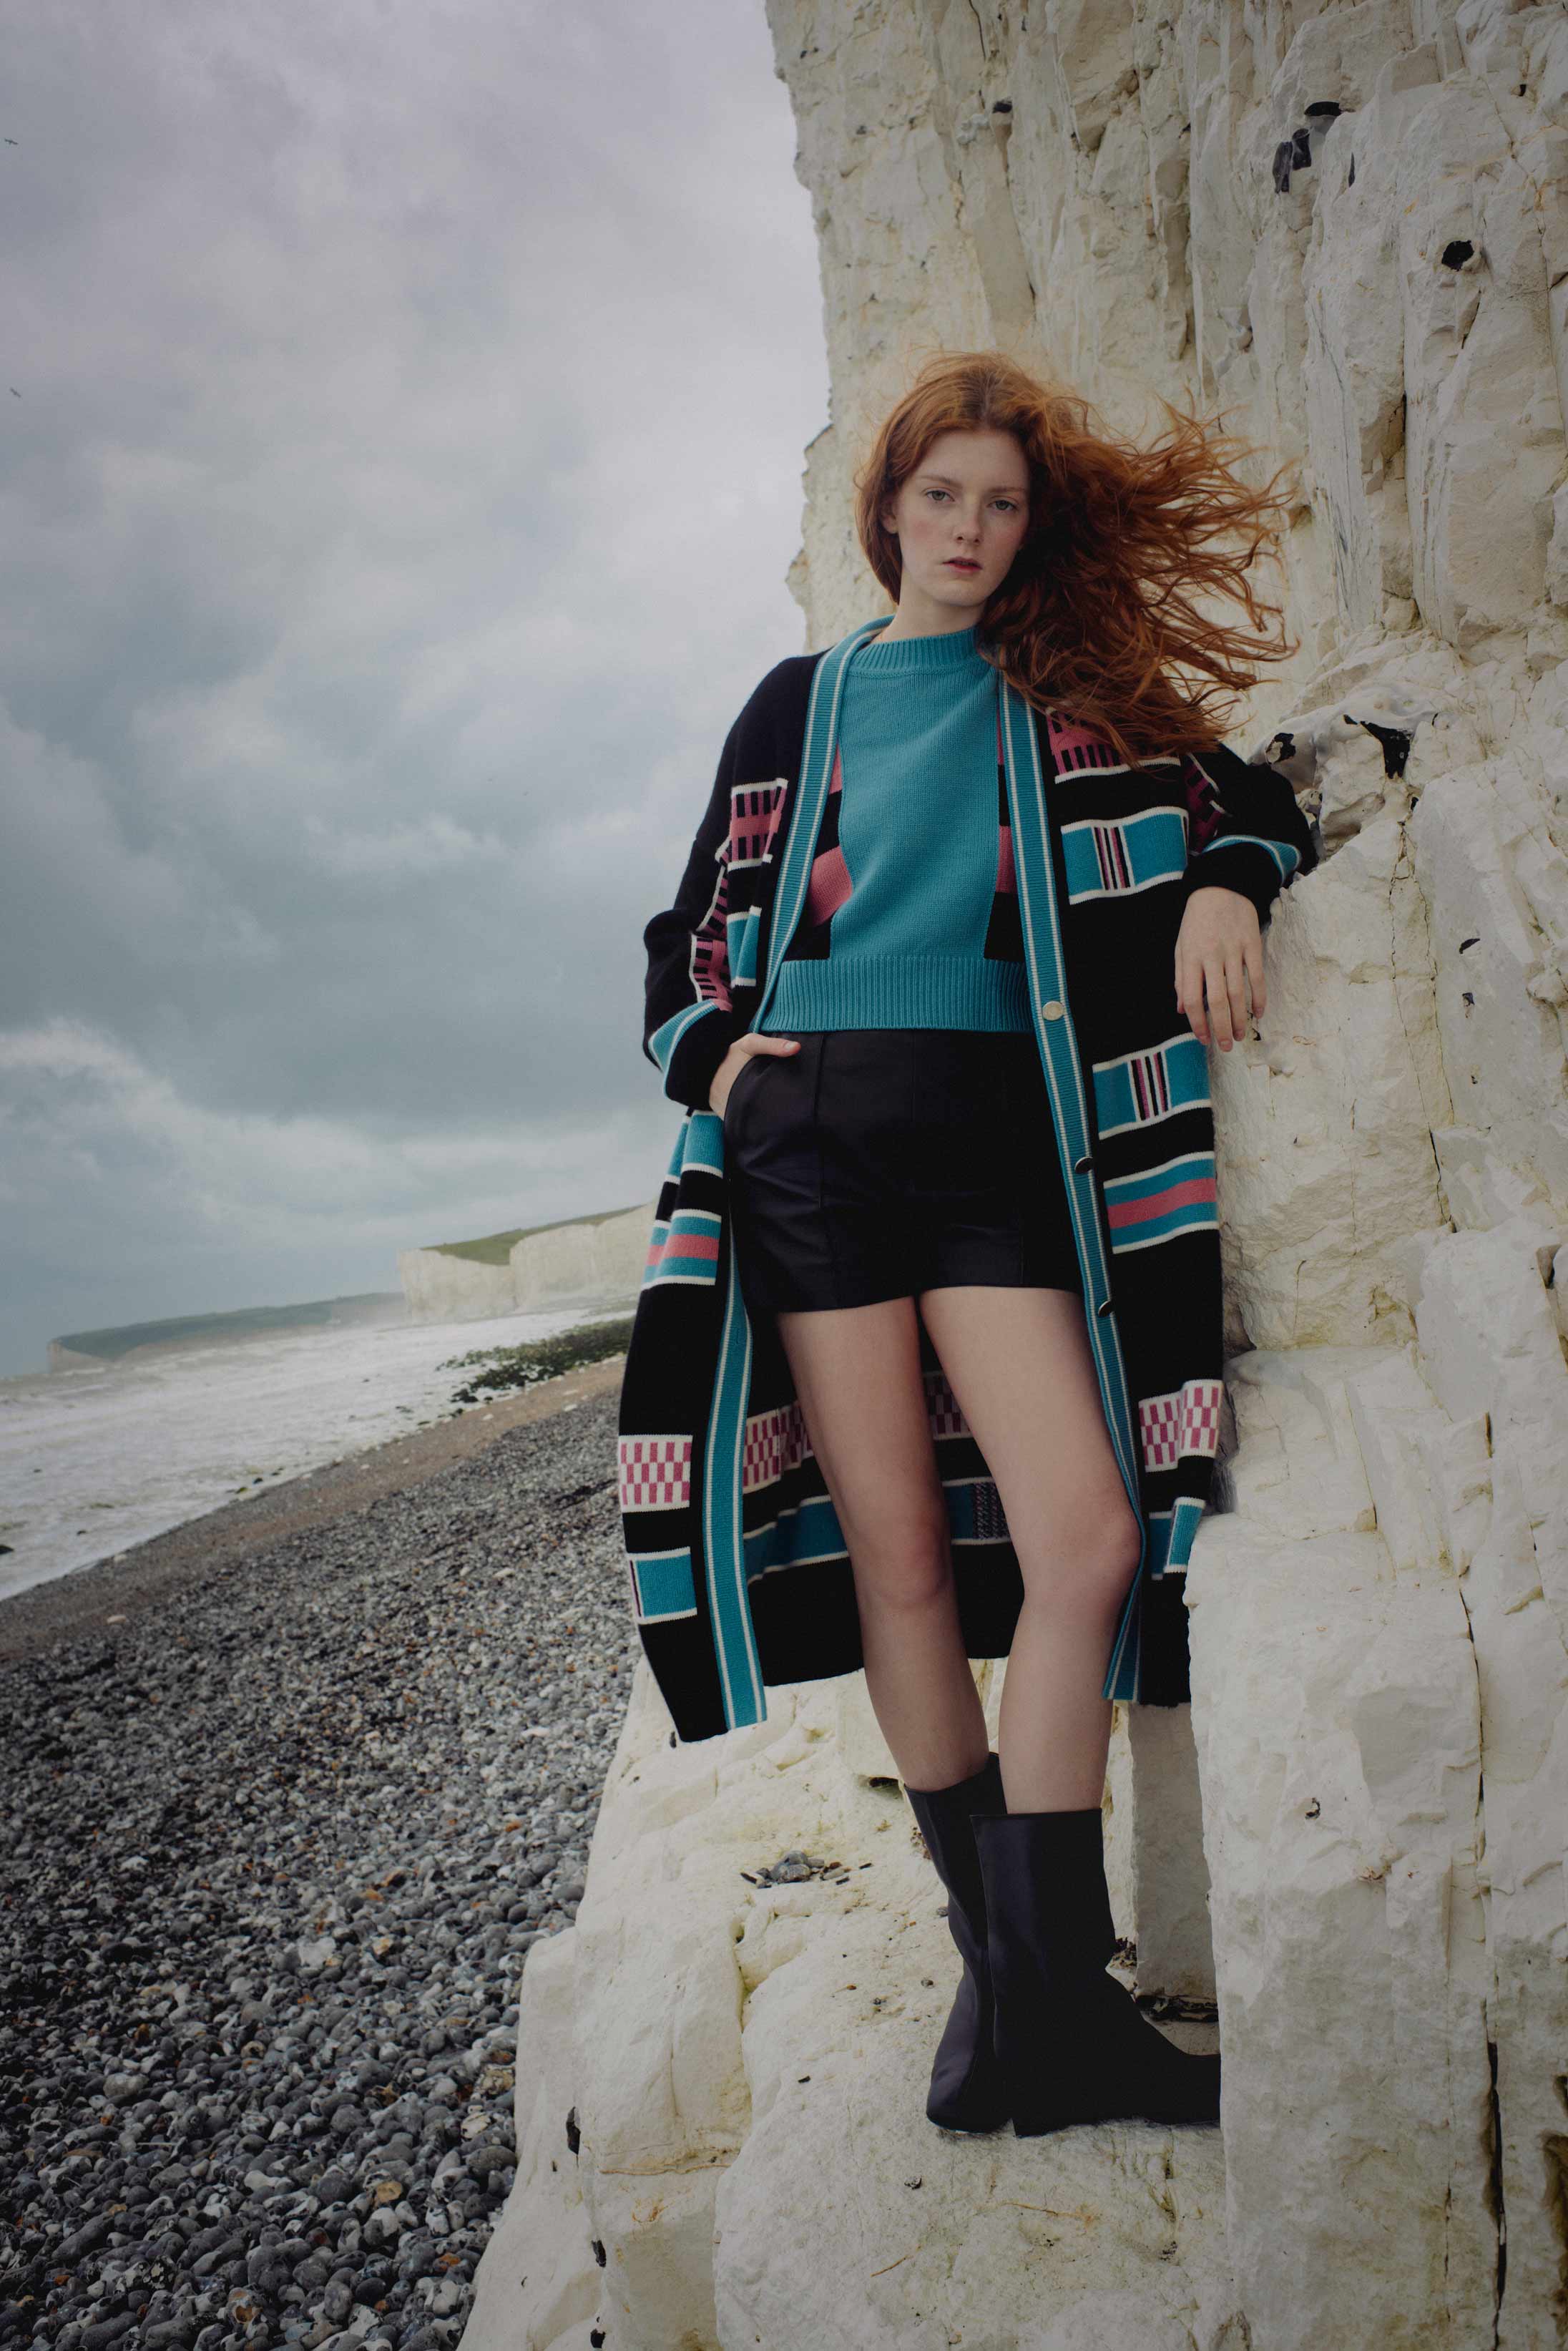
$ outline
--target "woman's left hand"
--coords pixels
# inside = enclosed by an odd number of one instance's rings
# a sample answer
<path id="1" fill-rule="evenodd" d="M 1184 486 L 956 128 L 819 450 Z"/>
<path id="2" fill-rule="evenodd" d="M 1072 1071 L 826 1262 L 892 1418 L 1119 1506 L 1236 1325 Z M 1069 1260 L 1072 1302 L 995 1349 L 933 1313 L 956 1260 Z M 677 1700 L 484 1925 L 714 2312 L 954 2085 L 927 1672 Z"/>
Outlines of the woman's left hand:
<path id="1" fill-rule="evenodd" d="M 1213 1040 L 1226 1051 L 1249 1025 L 1242 985 L 1244 974 L 1250 986 L 1252 1019 L 1260 1019 L 1265 1007 L 1264 968 L 1260 921 L 1253 902 L 1244 894 L 1218 885 L 1205 885 L 1191 892 L 1183 918 L 1175 952 L 1175 979 L 1178 1008 L 1186 1012 L 1193 1031 L 1206 1046 Z"/>

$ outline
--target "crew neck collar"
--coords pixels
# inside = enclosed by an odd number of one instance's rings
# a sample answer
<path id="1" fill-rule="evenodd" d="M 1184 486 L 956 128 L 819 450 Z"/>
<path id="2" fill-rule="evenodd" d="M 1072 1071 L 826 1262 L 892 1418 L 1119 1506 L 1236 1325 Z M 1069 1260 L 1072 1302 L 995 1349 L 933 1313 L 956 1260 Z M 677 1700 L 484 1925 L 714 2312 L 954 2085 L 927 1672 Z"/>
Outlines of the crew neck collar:
<path id="1" fill-rule="evenodd" d="M 962 630 L 884 642 L 880 632 L 862 641 L 855 653 L 855 671 L 892 674 L 925 673 L 959 669 L 977 664 L 988 666 L 978 650 L 979 622 Z"/>

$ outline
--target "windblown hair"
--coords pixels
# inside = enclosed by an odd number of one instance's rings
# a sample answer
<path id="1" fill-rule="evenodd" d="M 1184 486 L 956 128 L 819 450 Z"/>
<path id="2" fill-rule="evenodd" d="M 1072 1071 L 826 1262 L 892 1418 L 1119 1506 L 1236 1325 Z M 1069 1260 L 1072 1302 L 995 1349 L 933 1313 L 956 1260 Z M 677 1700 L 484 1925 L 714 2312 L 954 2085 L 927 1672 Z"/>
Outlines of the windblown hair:
<path id="1" fill-rule="evenodd" d="M 872 571 L 896 604 L 903 578 L 899 545 L 880 517 L 939 434 L 950 430 L 1001 430 L 1017 438 L 1030 468 L 1030 526 L 1008 574 L 982 612 L 977 643 L 996 666 L 1035 707 L 1056 706 L 1104 732 L 1120 758 L 1210 747 L 1223 736 L 1237 696 L 1257 683 L 1257 664 L 1290 659 L 1301 643 L 1268 632 L 1281 609 L 1260 601 L 1248 573 L 1261 549 L 1274 554 L 1292 501 L 1274 489 L 1286 465 L 1254 490 L 1231 467 L 1256 449 L 1161 399 L 1171 425 L 1148 446 L 1090 426 L 1091 403 L 999 350 L 940 353 L 927 362 L 884 422 L 855 481 L 857 533 Z M 1207 616 L 1194 600 L 1206 592 L 1244 604 L 1249 629 Z"/>

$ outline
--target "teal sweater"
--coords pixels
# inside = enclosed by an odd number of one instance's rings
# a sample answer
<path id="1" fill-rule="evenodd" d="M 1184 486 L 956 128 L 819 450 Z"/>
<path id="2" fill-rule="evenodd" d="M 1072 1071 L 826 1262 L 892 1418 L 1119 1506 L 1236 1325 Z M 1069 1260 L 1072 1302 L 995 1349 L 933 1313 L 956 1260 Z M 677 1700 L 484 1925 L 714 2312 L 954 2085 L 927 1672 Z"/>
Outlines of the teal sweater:
<path id="1" fill-rule="evenodd" d="M 998 861 L 998 674 L 977 650 L 977 626 L 955 632 L 864 644 L 847 669 L 840 722 L 841 793 L 837 831 L 851 893 L 831 914 L 827 956 L 786 959 L 758 1029 L 769 1033 L 860 1028 L 1028 1030 L 1032 1025 L 1024 965 L 984 956 Z"/>

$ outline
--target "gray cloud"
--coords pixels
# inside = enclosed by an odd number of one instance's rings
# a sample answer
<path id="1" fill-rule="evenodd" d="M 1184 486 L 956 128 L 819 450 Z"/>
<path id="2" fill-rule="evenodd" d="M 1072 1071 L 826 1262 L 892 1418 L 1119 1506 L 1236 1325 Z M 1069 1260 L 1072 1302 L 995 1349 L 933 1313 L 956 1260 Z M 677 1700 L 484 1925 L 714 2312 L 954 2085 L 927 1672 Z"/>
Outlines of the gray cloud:
<path id="1" fill-rule="evenodd" d="M 799 538 L 801 453 L 827 404 L 810 206 L 791 171 L 793 131 L 758 1 L 570 11 L 503 0 L 248 10 L 229 0 L 118 13 L 89 0 L 56 0 L 11 15 L 5 383 L 0 392 L 0 778 L 6 849 L 0 942 L 0 1179 L 10 1301 L 0 1371 L 33 1366 L 51 1330 L 393 1283 L 396 1247 L 651 1196 L 676 1116 L 637 1050 L 643 921 L 672 892 L 730 717 L 763 669 L 803 641 L 781 578 Z"/>

